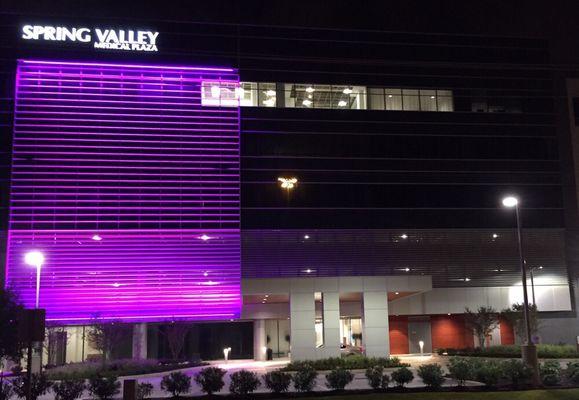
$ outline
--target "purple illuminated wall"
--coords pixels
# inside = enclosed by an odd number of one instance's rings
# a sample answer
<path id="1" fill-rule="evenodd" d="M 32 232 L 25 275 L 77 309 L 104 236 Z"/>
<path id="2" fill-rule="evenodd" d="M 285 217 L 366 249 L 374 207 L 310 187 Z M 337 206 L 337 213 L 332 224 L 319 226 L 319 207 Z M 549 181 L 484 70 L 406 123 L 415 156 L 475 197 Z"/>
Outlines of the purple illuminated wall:
<path id="1" fill-rule="evenodd" d="M 40 307 L 46 308 L 48 321 L 67 323 L 84 323 L 96 317 L 104 319 L 118 318 L 127 321 L 153 321 L 178 318 L 208 320 L 238 318 L 240 310 L 240 266 L 239 107 L 201 107 L 201 84 L 206 81 L 238 84 L 237 72 L 231 69 L 20 60 L 17 72 L 10 216 L 6 280 L 8 286 L 16 290 L 27 307 L 34 307 L 36 270 L 23 262 L 26 251 L 39 250 L 46 256 L 41 275 Z"/>

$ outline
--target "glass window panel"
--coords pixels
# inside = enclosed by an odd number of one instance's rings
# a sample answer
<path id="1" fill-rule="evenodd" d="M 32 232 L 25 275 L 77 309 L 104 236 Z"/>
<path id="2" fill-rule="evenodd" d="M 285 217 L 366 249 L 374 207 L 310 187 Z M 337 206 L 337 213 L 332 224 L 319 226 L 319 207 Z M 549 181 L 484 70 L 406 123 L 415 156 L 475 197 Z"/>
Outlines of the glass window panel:
<path id="1" fill-rule="evenodd" d="M 403 103 L 403 109 L 410 111 L 416 111 L 420 110 L 419 101 L 419 91 L 414 89 L 402 89 Z"/>
<path id="2" fill-rule="evenodd" d="M 338 86 L 332 86 L 332 108 L 345 109 L 366 109 L 365 92 L 366 87 L 360 86 L 351 86 L 342 85 Z"/>
<path id="3" fill-rule="evenodd" d="M 276 102 L 277 104 L 276 97 L 277 96 L 276 89 L 276 83 L 258 83 L 258 106 L 263 107 L 276 107 Z"/>
<path id="4" fill-rule="evenodd" d="M 292 108 L 296 107 L 296 91 L 295 86 L 297 85 L 285 83 L 284 86 L 285 107 L 288 108 Z"/>
<path id="5" fill-rule="evenodd" d="M 402 89 L 385 89 L 385 100 L 386 110 L 403 110 L 402 104 L 403 106 L 402 97 Z"/>
<path id="6" fill-rule="evenodd" d="M 202 90 L 202 95 L 201 102 L 203 106 L 216 106 L 237 107 L 239 104 L 238 92 L 239 94 L 239 87 L 238 83 L 234 82 L 206 81 L 203 81 L 201 86 Z"/>
<path id="7" fill-rule="evenodd" d="M 452 90 L 437 90 L 437 103 L 438 111 L 446 112 L 450 112 L 454 111 L 453 104 Z"/>
<path id="8" fill-rule="evenodd" d="M 422 89 L 420 92 L 420 111 L 436 111 L 437 109 L 436 90 L 426 90 Z"/>
<path id="9" fill-rule="evenodd" d="M 384 89 L 380 88 L 369 88 L 369 108 L 373 110 L 385 110 Z"/>
<path id="10" fill-rule="evenodd" d="M 258 106 L 257 97 L 257 83 L 253 82 L 240 82 L 240 86 L 238 92 L 240 106 Z"/>

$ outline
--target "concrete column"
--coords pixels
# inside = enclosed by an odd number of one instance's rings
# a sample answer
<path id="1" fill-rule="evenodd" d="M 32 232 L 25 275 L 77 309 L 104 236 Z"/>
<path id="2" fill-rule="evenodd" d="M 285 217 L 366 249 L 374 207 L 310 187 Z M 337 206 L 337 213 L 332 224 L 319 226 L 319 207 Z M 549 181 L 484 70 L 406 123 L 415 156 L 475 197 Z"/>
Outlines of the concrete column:
<path id="1" fill-rule="evenodd" d="M 266 360 L 266 354 L 264 349 L 267 345 L 266 341 L 265 320 L 254 320 L 253 325 L 253 337 L 254 359 L 257 361 L 261 361 Z"/>
<path id="2" fill-rule="evenodd" d="M 365 347 L 366 356 L 371 357 L 386 357 L 390 355 L 389 336 L 388 305 L 387 290 L 382 290 L 378 291 L 363 291 L 363 336 L 362 340 Z"/>
<path id="3" fill-rule="evenodd" d="M 147 325 L 148 324 L 144 323 L 133 324 L 132 357 L 134 359 L 147 359 Z"/>
<path id="4" fill-rule="evenodd" d="M 291 360 L 307 360 L 316 358 L 315 349 L 316 336 L 315 335 L 315 302 L 313 290 L 309 291 L 305 291 L 299 292 L 292 292 L 290 295 L 290 340 Z"/>
<path id="5" fill-rule="evenodd" d="M 318 350 L 318 358 L 336 357 L 340 357 L 340 313 L 339 292 L 323 292 L 323 310 L 324 332 L 324 346 Z"/>

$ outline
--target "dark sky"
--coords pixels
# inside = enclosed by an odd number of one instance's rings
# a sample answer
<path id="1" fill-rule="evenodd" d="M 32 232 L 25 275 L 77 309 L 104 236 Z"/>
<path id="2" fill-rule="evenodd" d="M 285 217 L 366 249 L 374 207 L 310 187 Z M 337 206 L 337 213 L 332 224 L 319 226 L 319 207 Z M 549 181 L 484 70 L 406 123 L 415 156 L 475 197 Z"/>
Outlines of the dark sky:
<path id="1" fill-rule="evenodd" d="M 51 15 L 124 19 L 132 18 L 228 22 L 356 29 L 375 29 L 393 31 L 431 32 L 444 33 L 483 34 L 546 38 L 554 50 L 553 63 L 579 63 L 579 0 L 553 0 L 549 1 L 527 0 L 385 0 L 299 1 L 277 0 L 183 0 L 144 1 L 76 0 L 2 0 L 2 11 L 40 15 Z"/>

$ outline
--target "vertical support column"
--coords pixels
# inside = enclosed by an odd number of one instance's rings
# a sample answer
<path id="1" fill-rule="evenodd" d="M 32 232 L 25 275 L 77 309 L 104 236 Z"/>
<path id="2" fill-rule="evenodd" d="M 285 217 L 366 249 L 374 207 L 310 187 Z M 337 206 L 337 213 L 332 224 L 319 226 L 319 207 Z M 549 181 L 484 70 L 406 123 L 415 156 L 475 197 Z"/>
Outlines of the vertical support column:
<path id="1" fill-rule="evenodd" d="M 323 292 L 323 310 L 324 332 L 324 346 L 320 350 L 318 354 L 319 358 L 336 357 L 340 357 L 340 315 L 339 292 Z"/>
<path id="2" fill-rule="evenodd" d="M 389 331 L 387 290 L 373 291 L 365 291 L 363 293 L 363 336 L 362 340 L 365 347 L 366 356 L 371 357 L 386 357 L 390 355 Z"/>
<path id="3" fill-rule="evenodd" d="M 316 334 L 315 333 L 315 301 L 313 289 L 309 291 L 290 292 L 290 322 L 291 360 L 304 360 L 316 358 L 315 353 Z"/>
<path id="4" fill-rule="evenodd" d="M 132 355 L 133 359 L 147 359 L 147 323 L 139 323 L 133 325 Z"/>
<path id="5" fill-rule="evenodd" d="M 254 359 L 257 361 L 261 361 L 266 360 L 266 353 L 264 349 L 267 345 L 266 341 L 265 320 L 254 320 L 253 325 L 253 337 Z"/>

